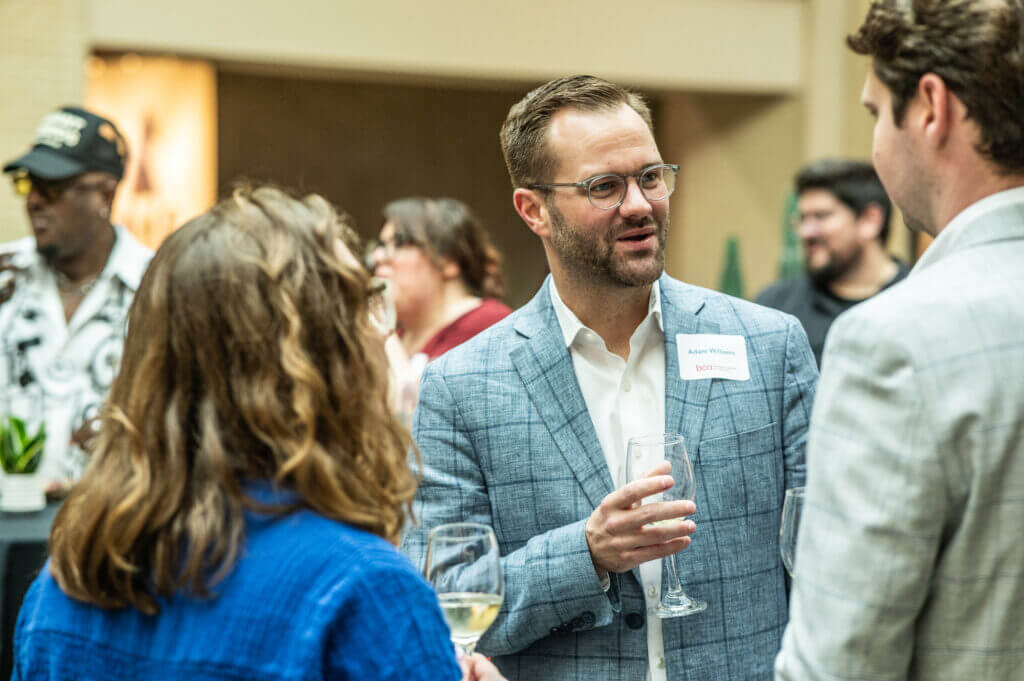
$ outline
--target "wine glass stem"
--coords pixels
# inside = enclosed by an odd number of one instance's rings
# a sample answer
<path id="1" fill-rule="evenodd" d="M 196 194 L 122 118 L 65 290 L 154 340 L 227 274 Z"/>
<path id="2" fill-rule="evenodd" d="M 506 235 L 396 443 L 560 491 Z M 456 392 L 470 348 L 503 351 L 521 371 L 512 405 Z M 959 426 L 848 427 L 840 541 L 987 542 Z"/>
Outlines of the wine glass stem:
<path id="1" fill-rule="evenodd" d="M 673 595 L 678 595 L 683 593 L 683 589 L 679 578 L 676 563 L 675 554 L 668 556 L 670 578 L 669 587 L 669 593 Z"/>

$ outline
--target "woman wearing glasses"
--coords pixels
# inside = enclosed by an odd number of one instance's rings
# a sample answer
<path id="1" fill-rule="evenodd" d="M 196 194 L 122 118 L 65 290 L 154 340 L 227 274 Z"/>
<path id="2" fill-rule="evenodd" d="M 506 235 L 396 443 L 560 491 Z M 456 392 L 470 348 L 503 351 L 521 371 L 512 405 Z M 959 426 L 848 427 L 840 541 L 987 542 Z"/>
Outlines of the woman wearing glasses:
<path id="1" fill-rule="evenodd" d="M 408 434 L 391 413 L 386 400 L 386 367 L 380 340 L 368 316 L 369 277 L 350 253 L 355 240 L 346 222 L 318 195 L 296 200 L 273 188 L 242 190 L 173 233 L 159 249 L 134 299 L 120 373 L 113 384 L 89 469 L 61 507 L 51 534 L 51 561 L 25 597 L 15 638 L 15 679 L 449 679 L 500 679 L 494 667 L 479 657 L 468 658 L 460 672 L 435 595 L 395 548 L 417 483 L 407 464 Z"/>
<path id="2" fill-rule="evenodd" d="M 455 199 L 404 198 L 385 205 L 380 240 L 368 254 L 376 275 L 390 281 L 396 308 L 402 345 L 409 357 L 421 352 L 430 360 L 460 344 L 509 314 L 512 310 L 498 299 L 504 294 L 501 257 L 476 218 L 465 204 Z"/>

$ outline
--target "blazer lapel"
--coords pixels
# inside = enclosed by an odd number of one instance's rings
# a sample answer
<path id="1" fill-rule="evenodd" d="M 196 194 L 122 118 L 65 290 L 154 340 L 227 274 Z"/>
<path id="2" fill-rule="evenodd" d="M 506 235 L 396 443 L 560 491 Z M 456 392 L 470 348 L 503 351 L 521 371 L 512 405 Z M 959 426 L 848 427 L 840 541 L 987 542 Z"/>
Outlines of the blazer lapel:
<path id="1" fill-rule="evenodd" d="M 511 359 L 523 383 L 524 389 L 569 467 L 578 481 L 591 505 L 595 508 L 613 488 L 611 475 L 575 375 L 574 368 L 552 305 L 547 280 L 537 294 L 523 309 L 515 323 L 516 331 L 528 339 L 511 352 Z"/>
<path id="2" fill-rule="evenodd" d="M 712 379 L 681 380 L 677 334 L 714 334 L 719 332 L 719 324 L 698 316 L 704 306 L 704 299 L 700 292 L 663 275 L 661 281 L 663 324 L 665 332 L 665 428 L 666 432 L 678 432 L 684 435 L 691 462 L 696 460 L 706 414 L 711 383 Z"/>

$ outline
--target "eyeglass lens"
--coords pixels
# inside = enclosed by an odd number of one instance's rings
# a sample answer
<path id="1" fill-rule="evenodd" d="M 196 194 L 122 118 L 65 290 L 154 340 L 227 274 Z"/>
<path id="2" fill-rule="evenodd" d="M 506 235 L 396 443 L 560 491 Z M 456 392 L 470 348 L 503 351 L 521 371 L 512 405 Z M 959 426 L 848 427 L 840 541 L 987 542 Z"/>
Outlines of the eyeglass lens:
<path id="1" fill-rule="evenodd" d="M 19 174 L 12 177 L 14 191 L 18 196 L 27 197 L 33 190 L 37 191 L 42 198 L 48 202 L 52 202 L 61 198 L 66 192 L 73 187 L 81 189 L 94 189 L 102 186 L 103 182 L 83 183 L 78 183 L 78 176 L 61 180 L 46 180 L 39 178 L 34 178 L 27 174 Z"/>
<path id="2" fill-rule="evenodd" d="M 590 201 L 598 208 L 609 209 L 619 205 L 625 198 L 628 187 L 627 177 L 619 175 L 605 175 L 592 179 L 587 186 Z M 636 176 L 638 185 L 645 198 L 650 201 L 656 201 L 664 199 L 673 192 L 677 173 L 671 166 L 662 165 L 645 169 L 640 175 Z"/>

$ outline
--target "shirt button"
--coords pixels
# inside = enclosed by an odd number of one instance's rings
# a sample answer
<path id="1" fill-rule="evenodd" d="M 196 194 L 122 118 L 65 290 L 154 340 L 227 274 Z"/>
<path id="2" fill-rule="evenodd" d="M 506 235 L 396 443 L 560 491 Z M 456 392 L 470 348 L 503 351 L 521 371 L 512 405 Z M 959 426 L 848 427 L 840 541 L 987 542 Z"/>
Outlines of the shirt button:
<path id="1" fill-rule="evenodd" d="M 647 590 L 647 596 L 653 599 L 657 596 L 657 589 L 653 586 L 649 586 Z"/>
<path id="2" fill-rule="evenodd" d="M 632 384 L 631 379 L 627 377 L 623 379 L 622 387 L 625 392 L 630 392 L 632 388 Z"/>
<path id="3" fill-rule="evenodd" d="M 659 656 L 656 661 L 656 668 L 659 669 L 664 669 L 665 667 L 665 661 L 664 657 L 660 656 Z"/>

